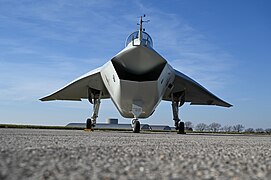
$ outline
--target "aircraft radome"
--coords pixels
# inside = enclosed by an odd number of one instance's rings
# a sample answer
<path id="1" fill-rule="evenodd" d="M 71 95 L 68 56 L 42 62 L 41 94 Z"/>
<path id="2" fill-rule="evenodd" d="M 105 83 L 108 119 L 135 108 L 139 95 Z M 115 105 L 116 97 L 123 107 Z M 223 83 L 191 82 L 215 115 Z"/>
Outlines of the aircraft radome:
<path id="1" fill-rule="evenodd" d="M 131 125 L 132 123 L 133 132 L 140 133 L 140 125 L 139 118 L 147 118 L 152 115 L 155 109 L 162 100 L 167 101 L 171 101 L 172 105 L 173 119 L 178 133 L 184 134 L 184 123 L 179 118 L 179 108 L 186 102 L 190 102 L 191 105 L 214 105 L 227 107 L 231 107 L 232 105 L 222 100 L 214 95 L 198 83 L 192 79 L 170 66 L 166 60 L 153 49 L 153 43 L 150 35 L 145 32 L 142 27 L 143 21 L 141 15 L 138 31 L 132 33 L 126 40 L 126 47 L 105 64 L 101 67 L 87 73 L 76 79 L 57 91 L 47 96 L 40 99 L 41 101 L 62 100 L 68 100 L 81 101 L 81 99 L 87 99 L 94 105 L 92 116 L 86 123 L 86 128 L 91 130 L 95 126 L 98 115 L 101 99 L 111 99 L 122 116 L 126 118 L 132 118 Z"/>

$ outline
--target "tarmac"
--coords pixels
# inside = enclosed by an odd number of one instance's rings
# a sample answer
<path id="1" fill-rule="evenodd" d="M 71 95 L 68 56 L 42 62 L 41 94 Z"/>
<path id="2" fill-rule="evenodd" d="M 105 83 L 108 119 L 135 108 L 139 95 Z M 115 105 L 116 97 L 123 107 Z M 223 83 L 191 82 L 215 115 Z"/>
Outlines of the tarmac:
<path id="1" fill-rule="evenodd" d="M 0 129 L 0 180 L 31 179 L 121 179 L 225 179 L 271 179 L 271 136 L 247 135 L 194 134 L 188 134 L 184 135 L 168 132 L 155 133 L 147 132 L 136 134 L 129 132 L 103 131 L 86 132 L 79 130 L 49 130 L 27 129 Z"/>

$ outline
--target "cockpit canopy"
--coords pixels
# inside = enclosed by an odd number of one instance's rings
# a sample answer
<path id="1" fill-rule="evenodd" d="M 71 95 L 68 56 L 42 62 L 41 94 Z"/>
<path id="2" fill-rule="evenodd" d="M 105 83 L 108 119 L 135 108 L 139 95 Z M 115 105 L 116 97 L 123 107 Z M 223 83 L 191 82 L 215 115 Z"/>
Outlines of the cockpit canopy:
<path id="1" fill-rule="evenodd" d="M 147 47 L 149 47 L 153 48 L 153 43 L 152 39 L 149 34 L 145 33 L 147 32 L 142 32 L 142 39 L 141 44 Z M 139 31 L 136 31 L 134 32 L 130 35 L 128 37 L 126 40 L 125 47 L 127 47 L 131 42 L 135 43 L 133 42 L 138 41 L 139 35 L 138 37 Z"/>

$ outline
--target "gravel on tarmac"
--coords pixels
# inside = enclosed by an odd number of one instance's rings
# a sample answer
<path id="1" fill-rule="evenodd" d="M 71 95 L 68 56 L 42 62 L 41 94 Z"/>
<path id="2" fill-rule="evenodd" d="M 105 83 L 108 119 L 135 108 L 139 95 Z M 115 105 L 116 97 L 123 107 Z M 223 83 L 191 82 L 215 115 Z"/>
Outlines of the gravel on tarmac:
<path id="1" fill-rule="evenodd" d="M 188 134 L 183 135 L 167 132 L 156 133 L 144 132 L 137 134 L 130 132 L 100 131 L 90 132 L 86 132 L 78 130 L 48 130 L 26 129 L 0 129 L 0 180 L 31 179 L 118 179 L 124 180 L 127 179 L 232 179 L 236 180 L 241 179 L 271 179 L 271 136 L 241 135 Z"/>

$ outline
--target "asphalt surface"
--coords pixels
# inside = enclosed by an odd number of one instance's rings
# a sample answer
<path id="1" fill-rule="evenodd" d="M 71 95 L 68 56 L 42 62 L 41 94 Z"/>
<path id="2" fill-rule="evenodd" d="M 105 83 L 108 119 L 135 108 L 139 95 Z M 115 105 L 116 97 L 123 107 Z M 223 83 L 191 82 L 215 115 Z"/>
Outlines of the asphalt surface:
<path id="1" fill-rule="evenodd" d="M 127 179 L 271 179 L 271 136 L 231 135 L 197 135 L 193 134 L 181 135 L 173 133 L 150 133 L 144 132 L 139 134 L 135 134 L 130 132 L 114 132 L 104 131 L 88 132 L 72 130 L 44 130 L 22 129 L 0 129 L 0 180 L 6 179 L 10 180 L 17 179 Z"/>

